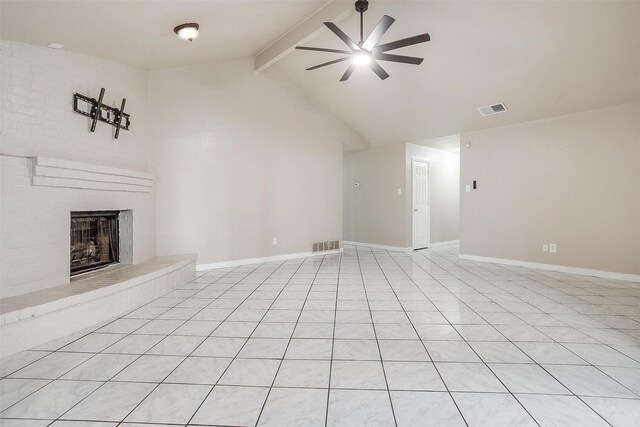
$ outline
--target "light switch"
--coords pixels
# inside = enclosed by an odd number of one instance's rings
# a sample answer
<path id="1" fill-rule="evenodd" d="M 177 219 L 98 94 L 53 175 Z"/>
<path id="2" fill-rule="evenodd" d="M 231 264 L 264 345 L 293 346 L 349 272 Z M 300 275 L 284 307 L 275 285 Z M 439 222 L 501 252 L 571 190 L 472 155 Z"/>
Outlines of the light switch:
<path id="1" fill-rule="evenodd" d="M 549 244 L 549 252 L 554 253 L 558 252 L 557 251 L 557 247 L 555 243 L 551 243 L 553 244 Z"/>
<path id="2" fill-rule="evenodd" d="M 274 246 L 278 244 L 278 240 L 275 236 L 272 240 L 272 243 Z"/>
<path id="3" fill-rule="evenodd" d="M 397 191 L 398 196 L 401 196 L 402 194 L 402 189 L 400 188 L 398 188 Z"/>
<path id="4" fill-rule="evenodd" d="M 466 186 L 465 184 L 465 192 L 471 192 L 471 185 L 467 184 Z"/>

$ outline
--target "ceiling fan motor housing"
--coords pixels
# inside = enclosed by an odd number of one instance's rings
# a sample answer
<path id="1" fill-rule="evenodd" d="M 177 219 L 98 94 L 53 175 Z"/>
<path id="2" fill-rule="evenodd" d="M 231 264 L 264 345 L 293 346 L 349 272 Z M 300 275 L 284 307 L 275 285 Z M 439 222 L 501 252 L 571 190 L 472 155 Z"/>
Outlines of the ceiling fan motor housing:
<path id="1" fill-rule="evenodd" d="M 369 4 L 367 0 L 357 0 L 355 3 L 355 9 L 358 13 L 362 13 L 367 11 L 368 10 L 368 6 Z"/>
<path id="2" fill-rule="evenodd" d="M 419 65 L 423 62 L 422 58 L 392 54 L 386 52 L 429 41 L 430 37 L 428 33 L 421 34 L 387 43 L 379 44 L 381 38 L 393 23 L 395 19 L 385 14 L 365 40 L 363 33 L 363 13 L 368 10 L 368 0 L 356 0 L 355 9 L 360 15 L 360 41 L 357 43 L 353 40 L 333 22 L 324 22 L 324 25 L 346 44 L 350 50 L 331 49 L 314 47 L 296 46 L 296 49 L 335 53 L 346 55 L 340 58 L 308 68 L 309 71 L 348 60 L 353 60 L 339 81 L 347 81 L 357 66 L 366 65 L 383 80 L 390 76 L 377 62 L 386 61 L 408 64 Z"/>

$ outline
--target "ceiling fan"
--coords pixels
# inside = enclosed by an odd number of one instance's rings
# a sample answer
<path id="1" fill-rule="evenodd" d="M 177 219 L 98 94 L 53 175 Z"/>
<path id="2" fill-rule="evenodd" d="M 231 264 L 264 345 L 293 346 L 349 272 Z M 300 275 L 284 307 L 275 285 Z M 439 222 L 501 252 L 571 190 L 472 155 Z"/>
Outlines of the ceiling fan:
<path id="1" fill-rule="evenodd" d="M 423 63 L 423 58 L 390 54 L 385 52 L 429 41 L 430 37 L 428 33 L 422 34 L 407 38 L 383 44 L 377 44 L 396 19 L 385 14 L 365 41 L 363 37 L 363 14 L 368 10 L 368 0 L 356 0 L 355 5 L 356 12 L 360 13 L 360 40 L 357 44 L 346 34 L 332 22 L 323 22 L 326 26 L 346 44 L 352 50 L 344 50 L 298 46 L 295 49 L 343 54 L 347 56 L 308 68 L 307 71 L 314 70 L 319 68 L 348 60 L 352 61 L 339 81 L 346 81 L 355 70 L 357 66 L 367 65 L 383 80 L 389 77 L 388 73 L 379 65 L 377 61 L 386 61 L 417 65 Z"/>

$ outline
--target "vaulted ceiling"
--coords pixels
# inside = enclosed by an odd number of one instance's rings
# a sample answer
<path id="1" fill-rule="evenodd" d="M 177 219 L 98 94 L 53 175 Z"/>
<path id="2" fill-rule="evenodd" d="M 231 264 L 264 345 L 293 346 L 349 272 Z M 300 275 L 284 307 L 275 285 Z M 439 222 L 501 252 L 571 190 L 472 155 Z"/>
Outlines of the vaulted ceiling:
<path id="1" fill-rule="evenodd" d="M 276 64 L 279 70 L 334 114 L 342 119 L 374 145 L 412 141 L 583 111 L 640 100 L 640 2 L 510 1 L 485 2 L 481 1 L 431 1 L 387 2 L 373 1 L 365 17 L 365 35 L 385 13 L 397 19 L 381 42 L 390 41 L 426 32 L 432 36 L 430 42 L 398 50 L 393 53 L 424 57 L 425 61 L 419 66 L 379 62 L 392 76 L 383 81 L 367 68 L 358 69 L 347 82 L 338 82 L 347 65 L 337 64 L 313 71 L 303 71 L 308 67 L 340 56 L 333 54 L 296 51 Z M 332 33 L 326 31 L 305 45 L 342 48 L 346 46 Z M 500 102 L 506 103 L 509 112 L 487 117 L 481 117 L 476 108 Z M 338 24 L 354 38 L 358 35 L 358 18 L 354 15 Z"/>
<path id="2" fill-rule="evenodd" d="M 296 51 L 287 54 L 264 73 L 282 73 L 319 103 L 374 145 L 420 141 L 476 129 L 505 125 L 594 109 L 640 100 L 640 1 L 394 1 L 370 0 L 370 9 L 365 15 L 365 33 L 371 30 L 384 13 L 397 19 L 381 42 L 390 41 L 425 32 L 430 32 L 432 41 L 393 52 L 426 58 L 421 66 L 381 63 L 392 76 L 383 82 L 368 69 L 358 69 L 347 82 L 339 82 L 346 63 L 311 71 L 304 68 L 338 57 L 331 54 Z M 227 58 L 255 55 L 302 22 L 325 4 L 327 0 L 135 1 L 2 1 L 0 5 L 1 38 L 43 45 L 54 42 L 64 44 L 66 49 L 114 60 L 147 69 L 165 68 Z M 190 45 L 178 39 L 171 31 L 176 24 L 195 20 L 201 24 L 201 36 Z M 333 34 L 324 29 L 304 45 L 344 49 L 345 45 Z M 476 108 L 503 101 L 510 111 L 495 116 L 481 117 Z M 335 22 L 355 39 L 358 34 L 358 17 L 353 14 Z"/>

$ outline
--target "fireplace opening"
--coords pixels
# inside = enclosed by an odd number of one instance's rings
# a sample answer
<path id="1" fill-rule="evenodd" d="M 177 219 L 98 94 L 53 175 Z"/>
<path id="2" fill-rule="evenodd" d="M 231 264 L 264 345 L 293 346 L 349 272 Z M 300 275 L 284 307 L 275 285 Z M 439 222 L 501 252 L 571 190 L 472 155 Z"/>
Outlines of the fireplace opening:
<path id="1" fill-rule="evenodd" d="M 88 212 L 71 212 L 70 253 L 70 270 L 71 276 L 81 273 L 101 268 L 120 261 L 119 247 L 119 211 L 90 211 Z"/>

